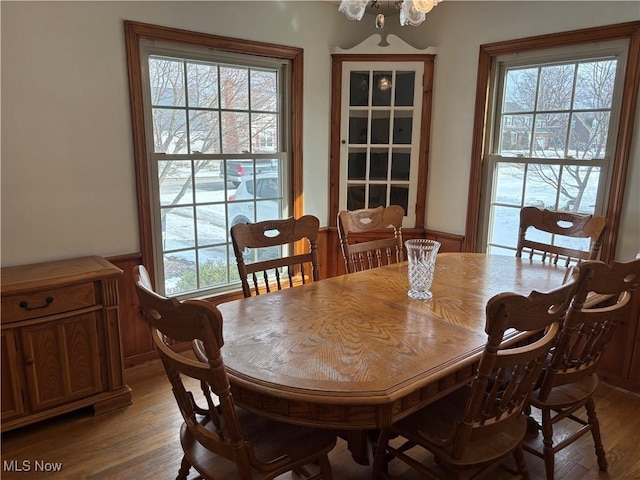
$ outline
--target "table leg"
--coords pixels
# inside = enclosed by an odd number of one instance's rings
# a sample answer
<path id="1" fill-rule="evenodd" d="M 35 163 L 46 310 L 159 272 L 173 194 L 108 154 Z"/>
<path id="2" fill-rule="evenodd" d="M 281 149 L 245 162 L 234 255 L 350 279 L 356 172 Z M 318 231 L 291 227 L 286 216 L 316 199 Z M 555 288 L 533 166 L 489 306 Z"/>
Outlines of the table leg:
<path id="1" fill-rule="evenodd" d="M 372 465 L 375 447 L 379 433 L 379 430 L 350 430 L 341 432 L 339 435 L 347 441 L 349 451 L 350 451 L 355 462 L 361 465 Z"/>

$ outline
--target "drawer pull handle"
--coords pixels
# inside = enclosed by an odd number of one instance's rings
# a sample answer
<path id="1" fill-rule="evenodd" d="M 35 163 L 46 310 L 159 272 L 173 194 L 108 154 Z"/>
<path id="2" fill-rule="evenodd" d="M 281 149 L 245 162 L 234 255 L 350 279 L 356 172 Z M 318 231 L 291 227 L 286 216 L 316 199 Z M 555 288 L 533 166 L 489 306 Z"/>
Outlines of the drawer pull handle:
<path id="1" fill-rule="evenodd" d="M 30 307 L 27 301 L 21 301 L 19 305 L 22 308 L 28 311 L 39 309 L 46 308 L 52 303 L 53 303 L 54 299 L 53 297 L 46 297 L 45 301 L 46 303 L 42 305 Z"/>

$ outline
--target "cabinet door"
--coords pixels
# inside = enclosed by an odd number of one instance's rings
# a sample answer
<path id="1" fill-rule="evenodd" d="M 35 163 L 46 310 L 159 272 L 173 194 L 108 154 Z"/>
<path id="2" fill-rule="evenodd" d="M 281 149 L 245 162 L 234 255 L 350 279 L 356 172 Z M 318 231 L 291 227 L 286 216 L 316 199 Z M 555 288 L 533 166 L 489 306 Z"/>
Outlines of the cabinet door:
<path id="1" fill-rule="evenodd" d="M 3 422 L 19 416 L 24 412 L 24 408 L 21 390 L 21 380 L 20 373 L 22 369 L 18 364 L 17 357 L 16 341 L 13 329 L 2 331 L 0 339 L 1 382 L 1 417 Z"/>
<path id="2" fill-rule="evenodd" d="M 92 311 L 22 328 L 20 332 L 25 364 L 26 385 L 30 406 L 33 411 L 45 410 L 51 407 L 98 393 L 102 390 L 101 368 L 99 352 L 98 323 L 101 317 L 99 312 Z"/>

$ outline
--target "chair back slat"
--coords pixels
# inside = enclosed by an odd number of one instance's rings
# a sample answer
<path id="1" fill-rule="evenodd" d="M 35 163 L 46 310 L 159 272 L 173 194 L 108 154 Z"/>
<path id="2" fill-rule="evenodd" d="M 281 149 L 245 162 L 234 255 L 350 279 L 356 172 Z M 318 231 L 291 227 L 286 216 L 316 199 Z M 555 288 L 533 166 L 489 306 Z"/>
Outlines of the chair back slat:
<path id="1" fill-rule="evenodd" d="M 363 209 L 351 211 L 344 210 L 338 213 L 338 229 L 345 267 L 347 273 L 371 269 L 390 264 L 400 262 L 404 260 L 402 233 L 402 222 L 404 215 L 403 207 L 392 205 L 388 207 L 379 207 L 371 209 Z M 386 238 L 377 239 L 359 242 L 354 242 L 353 237 L 349 238 L 349 234 L 359 234 L 390 230 L 392 227 L 393 236 L 385 231 Z"/>
<path id="2" fill-rule="evenodd" d="M 520 218 L 518 242 L 516 256 L 521 257 L 524 252 L 528 252 L 529 260 L 539 255 L 543 262 L 548 262 L 556 265 L 561 258 L 566 266 L 582 260 L 594 260 L 598 257 L 607 222 L 604 216 L 581 214 L 563 211 L 555 211 L 529 206 L 520 209 Z M 553 239 L 558 237 L 585 238 L 591 239 L 588 250 L 581 250 L 550 243 L 544 243 L 532 239 L 532 230 L 549 233 Z"/>
<path id="3" fill-rule="evenodd" d="M 295 286 L 298 283 L 305 283 L 319 280 L 317 239 L 319 228 L 319 219 L 309 214 L 296 219 L 292 218 L 266 221 L 254 223 L 238 224 L 231 228 L 231 235 L 244 296 L 248 297 Z M 304 253 L 296 253 L 289 255 L 282 255 L 278 252 L 277 258 L 265 258 L 274 254 L 266 249 L 284 247 L 293 248 L 297 242 L 304 244 Z M 250 251 L 257 255 L 258 261 L 248 257 Z"/>

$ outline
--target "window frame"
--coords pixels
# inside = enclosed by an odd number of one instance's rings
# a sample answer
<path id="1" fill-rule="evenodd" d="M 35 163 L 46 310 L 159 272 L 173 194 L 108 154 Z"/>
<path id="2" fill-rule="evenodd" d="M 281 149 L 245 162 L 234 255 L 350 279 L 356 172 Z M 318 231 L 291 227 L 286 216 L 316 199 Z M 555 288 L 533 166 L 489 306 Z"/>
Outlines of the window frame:
<path id="1" fill-rule="evenodd" d="M 290 152 L 287 170 L 284 174 L 289 181 L 285 188 L 284 197 L 289 199 L 288 211 L 295 217 L 303 215 L 302 160 L 302 140 L 303 126 L 302 119 L 303 83 L 303 52 L 301 48 L 278 45 L 195 32 L 124 20 L 131 109 L 134 155 L 140 238 L 140 254 L 142 263 L 146 266 L 152 279 L 157 278 L 154 265 L 153 208 L 150 201 L 150 178 L 151 172 L 148 163 L 148 152 L 147 129 L 145 125 L 145 110 L 141 63 L 141 43 L 146 40 L 190 47 L 210 48 L 224 52 L 285 60 L 290 62 L 290 87 L 288 99 L 290 115 L 287 120 L 290 128 L 287 150 Z M 196 292 L 191 296 L 203 293 Z"/>
<path id="2" fill-rule="evenodd" d="M 483 216 L 483 200 L 485 156 L 489 151 L 491 136 L 488 129 L 493 128 L 490 105 L 492 80 L 495 73 L 497 58 L 504 55 L 563 47 L 577 47 L 594 42 L 621 39 L 628 39 L 628 50 L 622 92 L 622 99 L 618 118 L 611 121 L 618 121 L 618 127 L 615 137 L 610 166 L 610 180 L 606 195 L 604 213 L 608 219 L 608 227 L 605 233 L 601 254 L 601 260 L 610 261 L 614 258 L 626 182 L 640 80 L 640 21 L 613 25 L 591 28 L 482 45 L 480 46 L 474 121 L 471 155 L 471 165 L 464 250 L 470 252 L 477 251 L 480 240 Z"/>

